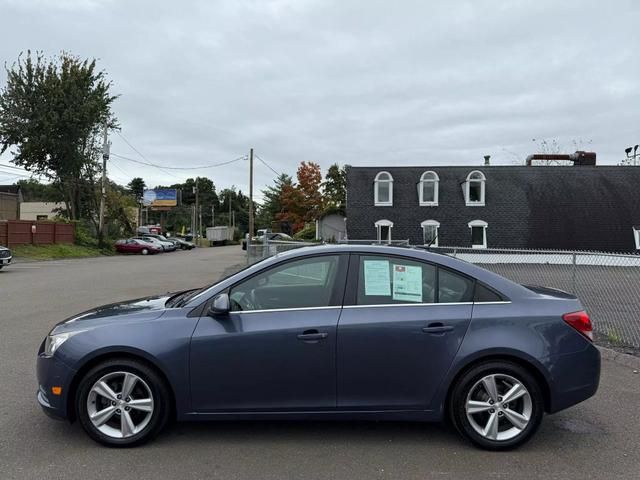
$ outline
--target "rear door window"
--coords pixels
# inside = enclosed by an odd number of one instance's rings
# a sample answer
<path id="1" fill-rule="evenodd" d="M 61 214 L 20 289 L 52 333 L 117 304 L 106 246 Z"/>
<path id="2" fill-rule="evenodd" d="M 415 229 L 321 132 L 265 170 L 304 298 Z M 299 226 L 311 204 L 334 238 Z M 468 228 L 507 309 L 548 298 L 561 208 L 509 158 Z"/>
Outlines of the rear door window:
<path id="1" fill-rule="evenodd" d="M 357 305 L 366 305 L 397 304 L 416 303 L 435 303 L 436 267 L 430 264 L 406 259 L 401 257 L 385 256 L 360 256 L 359 278 L 357 293 Z"/>

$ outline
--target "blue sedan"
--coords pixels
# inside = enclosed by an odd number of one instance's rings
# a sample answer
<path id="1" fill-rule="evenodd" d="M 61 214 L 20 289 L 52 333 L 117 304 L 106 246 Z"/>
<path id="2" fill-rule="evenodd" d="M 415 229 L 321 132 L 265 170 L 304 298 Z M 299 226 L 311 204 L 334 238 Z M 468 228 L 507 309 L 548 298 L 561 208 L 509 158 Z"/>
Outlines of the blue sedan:
<path id="1" fill-rule="evenodd" d="M 205 288 L 104 306 L 78 315 L 56 325 L 43 342 L 38 353 L 38 402 L 50 417 L 78 420 L 91 438 L 108 446 L 138 446 L 158 434 L 169 420 L 332 419 L 439 421 L 448 418 L 461 435 L 482 448 L 497 450 L 514 448 L 532 437 L 546 413 L 557 412 L 593 396 L 599 386 L 600 356 L 592 341 L 592 325 L 580 302 L 569 293 L 541 287 L 523 286 L 461 260 L 417 249 L 382 246 L 320 246 L 299 249 L 272 257 Z"/>

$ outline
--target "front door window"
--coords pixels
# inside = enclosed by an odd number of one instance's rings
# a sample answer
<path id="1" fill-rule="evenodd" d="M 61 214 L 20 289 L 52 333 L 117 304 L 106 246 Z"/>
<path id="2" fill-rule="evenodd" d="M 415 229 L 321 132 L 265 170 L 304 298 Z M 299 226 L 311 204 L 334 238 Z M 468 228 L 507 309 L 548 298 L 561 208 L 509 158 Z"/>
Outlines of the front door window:
<path id="1" fill-rule="evenodd" d="M 339 255 L 327 255 L 288 262 L 258 274 L 232 287 L 230 294 L 231 305 L 232 311 L 244 311 L 320 307 L 330 306 L 336 304 L 332 300 L 333 287 L 338 269 Z"/>

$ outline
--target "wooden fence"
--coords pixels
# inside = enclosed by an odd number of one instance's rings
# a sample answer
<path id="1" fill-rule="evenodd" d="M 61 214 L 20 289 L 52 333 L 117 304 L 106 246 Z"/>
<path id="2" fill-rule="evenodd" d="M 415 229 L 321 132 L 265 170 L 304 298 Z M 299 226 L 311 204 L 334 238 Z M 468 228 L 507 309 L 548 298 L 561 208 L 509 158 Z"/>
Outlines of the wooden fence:
<path id="1" fill-rule="evenodd" d="M 13 220 L 0 221 L 0 245 L 9 247 L 26 244 L 42 245 L 58 243 L 74 243 L 75 235 L 75 228 L 74 224 L 43 221 Z"/>

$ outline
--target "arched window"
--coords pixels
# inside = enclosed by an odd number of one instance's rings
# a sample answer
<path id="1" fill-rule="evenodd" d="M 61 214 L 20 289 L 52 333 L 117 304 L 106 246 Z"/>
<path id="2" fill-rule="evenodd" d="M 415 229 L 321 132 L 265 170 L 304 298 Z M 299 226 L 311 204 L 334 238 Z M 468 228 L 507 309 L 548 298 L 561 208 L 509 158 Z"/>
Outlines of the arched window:
<path id="1" fill-rule="evenodd" d="M 486 179 L 483 173 L 479 171 L 473 171 L 468 175 L 466 181 L 465 200 L 467 206 L 485 206 L 485 185 Z"/>
<path id="2" fill-rule="evenodd" d="M 430 245 L 436 247 L 438 246 L 438 231 L 440 224 L 437 220 L 425 220 L 420 224 L 423 231 L 423 245 Z"/>
<path id="3" fill-rule="evenodd" d="M 487 222 L 480 220 L 475 220 L 468 223 L 468 225 L 471 231 L 471 242 L 473 248 L 487 248 L 487 238 L 486 231 L 488 226 Z"/>
<path id="4" fill-rule="evenodd" d="M 383 219 L 375 222 L 376 233 L 377 241 L 380 243 L 391 243 L 391 230 L 393 226 L 393 222 Z"/>
<path id="5" fill-rule="evenodd" d="M 374 206 L 393 206 L 393 178 L 390 173 L 383 171 L 377 174 L 374 181 Z"/>
<path id="6" fill-rule="evenodd" d="M 439 177 L 434 171 L 427 171 L 422 174 L 418 185 L 419 203 L 422 206 L 438 206 L 439 186 Z"/>

